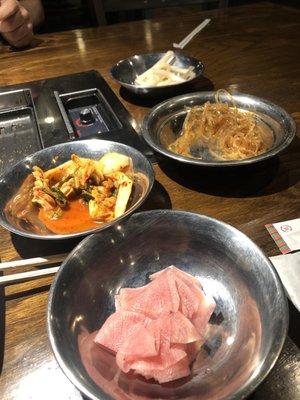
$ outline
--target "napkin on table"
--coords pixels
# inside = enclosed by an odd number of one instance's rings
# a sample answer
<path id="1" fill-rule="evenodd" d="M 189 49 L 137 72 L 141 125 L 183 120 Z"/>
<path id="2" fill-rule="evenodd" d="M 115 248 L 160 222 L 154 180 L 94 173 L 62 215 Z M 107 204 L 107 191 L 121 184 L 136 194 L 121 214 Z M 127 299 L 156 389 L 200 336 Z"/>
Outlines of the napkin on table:
<path id="1" fill-rule="evenodd" d="M 283 254 L 286 254 L 296 250 L 300 250 L 300 218 L 295 219 L 277 223 L 264 225 L 265 226 Z"/>
<path id="2" fill-rule="evenodd" d="M 278 273 L 288 295 L 288 296 L 298 310 L 300 312 L 300 251 L 295 253 L 275 256 L 270 258 L 270 259 Z"/>

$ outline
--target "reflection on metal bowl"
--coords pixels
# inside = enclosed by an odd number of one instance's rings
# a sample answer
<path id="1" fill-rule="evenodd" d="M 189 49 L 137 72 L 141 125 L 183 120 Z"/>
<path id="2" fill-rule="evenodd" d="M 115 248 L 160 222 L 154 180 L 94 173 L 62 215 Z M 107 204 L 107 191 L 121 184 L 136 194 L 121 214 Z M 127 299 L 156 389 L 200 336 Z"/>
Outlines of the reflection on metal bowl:
<path id="1" fill-rule="evenodd" d="M 70 380 L 90 399 L 158 399 L 236 400 L 246 397 L 266 376 L 276 361 L 285 339 L 288 322 L 287 302 L 279 279 L 270 262 L 252 241 L 236 229 L 212 218 L 182 211 L 157 210 L 134 214 L 130 219 L 103 232 L 88 237 L 72 252 L 62 265 L 51 288 L 48 306 L 48 333 L 54 353 L 61 367 Z M 95 333 L 114 310 L 114 297 L 122 287 L 139 287 L 148 282 L 149 275 L 172 264 L 193 275 L 202 282 L 204 290 L 213 296 L 217 305 L 215 312 L 210 321 L 210 328 L 206 343 L 200 351 L 192 367 L 192 374 L 188 377 L 161 385 L 156 382 L 131 373 L 125 374 L 117 368 L 114 355 L 93 343 Z"/>
<path id="2" fill-rule="evenodd" d="M 258 123 L 270 132 L 274 139 L 273 144 L 269 150 L 255 157 L 237 160 L 229 160 L 223 161 L 213 158 L 207 150 L 201 151 L 201 157 L 197 158 L 180 155 L 169 150 L 168 146 L 178 138 L 182 131 L 183 124 L 189 108 L 196 106 L 202 105 L 206 102 L 214 103 L 216 91 L 194 93 L 178 96 L 161 103 L 152 109 L 148 115 L 144 118 L 142 129 L 143 136 L 147 143 L 157 152 L 169 158 L 183 163 L 202 166 L 221 167 L 232 166 L 247 165 L 270 158 L 276 155 L 286 148 L 294 138 L 296 129 L 294 121 L 285 110 L 270 102 L 256 97 L 241 93 L 232 95 L 234 103 L 239 110 L 253 113 Z M 222 93 L 221 100 L 227 101 L 226 95 Z"/>
<path id="3" fill-rule="evenodd" d="M 150 163 L 145 156 L 135 149 L 124 144 L 103 140 L 92 139 L 87 140 L 68 142 L 47 148 L 27 157 L 15 165 L 2 176 L 0 180 L 0 190 L 2 194 L 0 201 L 0 224 L 5 228 L 14 233 L 27 237 L 39 239 L 66 239 L 86 235 L 96 231 L 103 230 L 127 217 L 139 208 L 150 193 L 154 180 L 154 175 L 152 167 Z M 44 229 L 36 229 L 35 224 L 10 215 L 5 208 L 7 204 L 16 194 L 25 180 L 31 174 L 33 166 L 37 165 L 44 170 L 46 170 L 56 167 L 69 160 L 72 154 L 76 154 L 81 157 L 96 159 L 100 159 L 103 155 L 110 152 L 115 152 L 123 154 L 130 157 L 133 163 L 134 179 L 133 189 L 125 213 L 119 217 L 109 222 L 96 225 L 92 228 L 80 232 L 65 234 L 54 234 L 42 226 Z M 37 216 L 33 216 L 35 221 L 42 225 Z"/>

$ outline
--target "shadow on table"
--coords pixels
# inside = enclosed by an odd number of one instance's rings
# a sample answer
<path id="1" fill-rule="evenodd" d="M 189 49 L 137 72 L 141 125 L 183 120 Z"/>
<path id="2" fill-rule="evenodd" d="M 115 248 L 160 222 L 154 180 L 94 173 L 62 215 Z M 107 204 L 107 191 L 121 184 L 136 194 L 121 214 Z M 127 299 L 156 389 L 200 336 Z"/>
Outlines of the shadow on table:
<path id="1" fill-rule="evenodd" d="M 299 348 L 300 350 L 300 314 L 299 312 L 290 300 L 288 301 L 289 309 L 289 315 L 290 319 L 289 324 L 289 329 L 288 334 L 289 336 L 295 343 Z"/>
<path id="2" fill-rule="evenodd" d="M 58 254 L 68 253 L 84 238 L 82 237 L 72 239 L 58 240 L 44 240 L 28 238 L 18 235 L 11 233 L 11 240 L 15 248 L 19 255 L 23 258 L 28 258 Z"/>
<path id="3" fill-rule="evenodd" d="M 119 93 L 122 98 L 128 102 L 135 105 L 143 107 L 147 107 L 151 108 L 163 101 L 176 96 L 184 94 L 189 93 L 200 91 L 204 91 L 213 90 L 214 86 L 212 82 L 207 78 L 203 76 L 201 76 L 190 85 L 186 84 L 181 88 L 180 86 L 177 88 L 168 88 L 165 95 L 157 97 L 158 96 L 142 95 L 137 95 L 123 87 L 121 87 Z"/>
<path id="4" fill-rule="evenodd" d="M 300 387 L 296 383 L 297 380 L 296 375 L 299 368 L 300 360 L 300 350 L 288 336 L 281 353 L 276 363 L 271 371 L 264 381 L 260 384 L 253 394 L 249 396 L 248 400 L 296 400 L 300 398 Z"/>
<path id="5" fill-rule="evenodd" d="M 197 167 L 183 164 L 163 158 L 158 163 L 163 172 L 171 179 L 183 186 L 193 190 L 217 196 L 234 197 L 243 197 L 260 196 L 279 192 L 291 186 L 296 183 L 289 175 L 284 165 L 280 161 L 278 156 L 266 161 L 246 166 L 234 167 Z"/>
<path id="6" fill-rule="evenodd" d="M 35 295 L 39 293 L 48 292 L 50 289 L 51 284 L 47 285 L 39 286 L 38 287 L 25 290 L 23 288 L 20 290 L 5 296 L 5 301 L 13 300 L 22 298 Z"/>
<path id="7" fill-rule="evenodd" d="M 11 51 L 16 52 L 23 52 L 27 50 L 36 48 L 37 47 L 43 43 L 43 40 L 40 38 L 34 37 L 30 45 L 21 48 L 12 46 L 10 48 Z"/>
<path id="8" fill-rule="evenodd" d="M 149 196 L 145 202 L 138 211 L 147 211 L 157 209 L 171 209 L 172 207 L 171 199 L 170 199 L 169 195 L 165 189 L 159 182 L 155 180 L 154 183 L 152 190 Z"/>

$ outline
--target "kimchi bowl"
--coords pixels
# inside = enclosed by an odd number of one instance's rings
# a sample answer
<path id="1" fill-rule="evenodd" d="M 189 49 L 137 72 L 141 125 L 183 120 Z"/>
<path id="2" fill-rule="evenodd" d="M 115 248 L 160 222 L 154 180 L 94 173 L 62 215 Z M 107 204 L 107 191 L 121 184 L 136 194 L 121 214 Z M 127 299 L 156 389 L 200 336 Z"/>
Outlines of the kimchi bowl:
<path id="1" fill-rule="evenodd" d="M 50 342 L 55 356 L 64 373 L 79 390 L 90 399 L 154 399 L 237 400 L 247 397 L 268 374 L 278 357 L 285 339 L 288 323 L 287 303 L 281 283 L 270 261 L 252 241 L 238 230 L 224 223 L 202 215 L 182 211 L 157 210 L 138 213 L 99 234 L 94 234 L 83 240 L 64 261 L 51 287 L 48 305 L 47 325 Z M 200 281 L 206 294 L 213 297 L 216 307 L 209 322 L 210 326 L 205 342 L 190 367 L 191 371 L 189 376 L 161 384 L 156 381 L 131 372 L 125 373 L 118 368 L 115 355 L 94 341 L 95 335 L 115 309 L 115 297 L 123 287 L 135 288 L 145 285 L 151 275 L 171 265 L 175 266 Z"/>
<path id="2" fill-rule="evenodd" d="M 138 209 L 150 193 L 154 179 L 152 166 L 145 156 L 137 150 L 124 144 L 105 140 L 92 139 L 79 141 L 68 142 L 43 149 L 27 157 L 8 170 L 0 179 L 0 189 L 2 194 L 0 202 L 0 225 L 12 232 L 22 236 L 39 239 L 66 239 L 86 235 L 96 231 L 100 231 L 122 220 Z M 103 167 L 107 169 L 115 183 L 111 179 L 109 191 L 101 185 L 109 185 L 107 179 L 102 171 Z M 128 164 L 128 173 L 121 172 L 123 163 Z M 60 182 L 56 182 L 59 176 Z"/>

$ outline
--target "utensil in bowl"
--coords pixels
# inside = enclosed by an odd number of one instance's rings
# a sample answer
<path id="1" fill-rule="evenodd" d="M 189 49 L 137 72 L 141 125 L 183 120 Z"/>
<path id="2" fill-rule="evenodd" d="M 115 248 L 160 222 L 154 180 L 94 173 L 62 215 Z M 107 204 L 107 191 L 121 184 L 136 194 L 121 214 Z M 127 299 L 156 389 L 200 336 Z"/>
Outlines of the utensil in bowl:
<path id="1" fill-rule="evenodd" d="M 193 65 L 194 69 L 195 77 L 187 81 L 180 83 L 171 85 L 144 87 L 135 84 L 135 80 L 137 76 L 143 73 L 154 65 L 158 61 L 160 60 L 165 53 L 151 53 L 139 55 L 135 55 L 129 58 L 120 61 L 111 68 L 110 73 L 113 79 L 128 90 L 138 95 L 146 95 L 158 97 L 165 96 L 176 93 L 178 89 L 184 90 L 185 87 L 190 85 L 203 74 L 204 66 L 200 61 L 194 58 L 183 55 L 178 52 L 174 52 L 176 57 L 176 61 L 173 65 L 182 68 L 187 68 Z"/>
<path id="2" fill-rule="evenodd" d="M 183 124 L 189 108 L 196 106 L 202 105 L 206 102 L 214 103 L 216 92 L 212 91 L 200 92 L 177 96 L 161 103 L 154 107 L 146 116 L 143 121 L 142 130 L 143 137 L 150 146 L 157 152 L 169 158 L 182 163 L 198 166 L 223 167 L 247 165 L 268 159 L 278 154 L 286 148 L 294 138 L 296 130 L 295 122 L 285 110 L 278 106 L 266 100 L 246 94 L 238 93 L 232 94 L 232 99 L 235 105 L 238 109 L 254 113 L 257 120 L 271 130 L 274 138 L 274 142 L 270 149 L 263 153 L 255 157 L 238 160 L 230 160 L 226 161 L 214 159 L 209 152 L 204 151 L 200 154 L 201 158 L 196 158 L 184 156 L 168 150 L 168 146 L 178 138 L 182 131 Z M 220 95 L 222 101 L 229 100 L 225 93 Z"/>
<path id="3" fill-rule="evenodd" d="M 110 141 L 95 139 L 72 141 L 46 148 L 31 155 L 19 162 L 6 172 L 0 179 L 0 190 L 1 194 L 0 203 L 0 224 L 5 228 L 12 232 L 26 237 L 40 239 L 64 239 L 77 237 L 89 234 L 96 231 L 101 231 L 114 224 L 119 223 L 122 219 L 127 217 L 139 208 L 150 193 L 154 180 L 154 174 L 151 164 L 144 155 L 137 150 L 124 144 Z M 131 157 L 133 164 L 133 168 L 135 177 L 133 190 L 125 213 L 119 217 L 107 223 L 100 224 L 96 227 L 85 231 L 67 234 L 56 234 L 51 232 L 41 233 L 36 233 L 31 224 L 25 222 L 21 224 L 19 219 L 11 217 L 5 210 L 6 204 L 16 193 L 25 179 L 32 171 L 33 166 L 37 165 L 44 170 L 53 168 L 69 160 L 72 154 L 76 154 L 81 157 L 99 159 L 108 152 L 117 152 Z"/>
<path id="4" fill-rule="evenodd" d="M 135 214 L 121 224 L 113 226 L 101 233 L 92 235 L 82 241 L 63 263 L 51 287 L 47 313 L 48 334 L 56 358 L 63 371 L 76 387 L 90 399 L 158 399 L 236 400 L 244 398 L 264 379 L 274 364 L 281 350 L 286 336 L 288 321 L 287 303 L 281 283 L 271 263 L 258 247 L 245 235 L 227 224 L 205 216 L 181 211 L 157 210 Z M 215 313 L 210 322 L 210 330 L 205 344 L 195 360 L 190 377 L 160 385 L 153 380 L 147 380 L 137 375 L 123 373 L 117 368 L 114 355 L 93 343 L 93 338 L 108 316 L 115 311 L 114 297 L 122 287 L 137 287 L 148 283 L 149 275 L 172 264 L 200 279 L 205 291 L 213 296 L 217 305 Z"/>
<path id="5" fill-rule="evenodd" d="M 194 29 L 185 37 L 178 43 L 173 43 L 173 47 L 183 49 L 194 37 L 196 35 L 201 31 L 210 23 L 211 19 L 206 19 L 201 23 Z"/>

